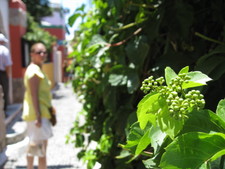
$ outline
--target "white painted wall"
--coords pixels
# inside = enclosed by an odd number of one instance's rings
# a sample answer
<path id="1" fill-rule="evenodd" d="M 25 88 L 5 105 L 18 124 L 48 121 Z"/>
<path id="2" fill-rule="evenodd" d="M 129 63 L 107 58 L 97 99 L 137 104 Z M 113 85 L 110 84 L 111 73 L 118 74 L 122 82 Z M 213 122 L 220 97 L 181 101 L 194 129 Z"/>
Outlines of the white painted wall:
<path id="1" fill-rule="evenodd" d="M 62 55 L 61 51 L 58 51 L 56 46 L 54 46 L 52 52 L 53 52 L 53 56 L 54 70 L 54 77 L 55 83 L 63 82 L 62 81 Z"/>
<path id="2" fill-rule="evenodd" d="M 1 22 L 0 20 L 1 27 L 0 29 L 4 29 L 2 30 L 0 30 L 1 31 L 5 34 L 8 39 L 9 39 L 9 9 L 8 0 L 0 0 L 0 10 L 2 18 L 0 18 Z"/>
<path id="3" fill-rule="evenodd" d="M 0 0 L 0 31 L 8 38 L 6 39 L 10 39 L 9 28 L 9 4 L 8 0 Z M 12 76 L 10 76 L 9 79 L 9 103 L 12 103 L 13 102 L 12 85 Z M 11 51 L 10 48 L 10 43 L 8 43 L 7 46 L 10 51 Z M 10 74 L 12 74 L 11 72 Z"/>

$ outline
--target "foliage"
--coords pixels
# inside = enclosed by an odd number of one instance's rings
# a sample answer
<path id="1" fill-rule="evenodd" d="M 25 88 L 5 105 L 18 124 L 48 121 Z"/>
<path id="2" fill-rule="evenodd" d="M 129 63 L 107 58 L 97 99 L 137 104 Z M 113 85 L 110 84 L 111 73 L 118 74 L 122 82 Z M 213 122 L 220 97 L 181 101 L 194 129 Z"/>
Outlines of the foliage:
<path id="1" fill-rule="evenodd" d="M 202 89 L 206 102 L 205 108 L 215 110 L 220 99 L 224 98 L 225 94 L 223 88 L 225 80 L 223 65 L 225 61 L 224 59 L 225 47 L 223 42 L 225 37 L 224 31 L 225 3 L 221 0 L 210 1 L 204 0 L 194 0 L 190 1 L 178 0 L 171 1 L 149 0 L 93 0 L 92 10 L 85 12 L 85 6 L 82 6 L 76 10 L 73 16 L 69 18 L 70 26 L 74 24 L 79 17 L 82 21 L 74 39 L 75 44 L 74 49 L 70 56 L 74 58 L 74 77 L 73 84 L 74 90 L 82 97 L 84 104 L 84 110 L 75 122 L 74 127 L 71 131 L 71 140 L 77 146 L 82 148 L 78 156 L 84 159 L 90 169 L 99 162 L 102 169 L 123 169 L 146 168 L 140 161 L 142 156 L 140 156 L 128 164 L 126 164 L 129 154 L 118 146 L 119 143 L 125 143 L 128 127 L 137 120 L 135 115 L 137 102 L 144 96 L 139 90 L 142 80 L 151 75 L 157 78 L 163 75 L 165 67 L 169 66 L 176 72 L 186 65 L 190 65 L 190 69 L 200 71 L 214 79 L 209 85 Z M 158 143 L 164 138 L 159 129 L 155 128 L 159 133 L 156 138 Z M 135 136 L 141 139 L 143 132 L 141 129 L 136 129 Z M 144 139 L 139 150 L 150 143 Z M 170 131 L 170 136 L 176 137 L 177 132 Z M 85 116 L 85 122 L 81 124 L 79 118 Z M 219 137 L 223 139 L 221 135 L 212 134 L 210 137 Z M 198 133 L 199 137 L 205 138 L 204 134 Z M 210 110 L 207 116 L 213 116 Z M 157 100 L 159 96 L 155 95 L 153 97 Z M 171 143 L 171 140 L 168 137 L 167 141 Z M 149 132 L 143 137 L 148 137 Z M 86 137 L 86 143 L 82 142 Z M 186 88 L 194 87 L 187 85 Z M 137 128 L 136 123 L 133 130 Z M 94 142 L 94 146 L 89 146 Z M 216 129 L 221 127 L 214 126 Z"/>
<path id="2" fill-rule="evenodd" d="M 44 31 L 41 27 L 40 29 L 39 24 L 34 21 L 32 16 L 28 15 L 27 14 L 28 19 L 27 21 L 28 25 L 26 34 L 23 37 L 25 40 L 31 43 L 36 42 L 43 42 L 46 46 L 47 49 L 50 50 L 52 46 L 56 41 L 56 37 L 54 36 L 53 36 L 46 31 Z"/>
<path id="3" fill-rule="evenodd" d="M 163 169 L 170 168 L 210 168 L 210 163 L 225 154 L 224 147 L 225 132 L 224 105 L 224 100 L 221 101 L 216 114 L 207 109 L 203 109 L 205 103 L 203 97 L 198 90 L 190 90 L 190 88 L 201 86 L 211 79 L 200 72 L 188 72 L 188 67 L 183 68 L 177 75 L 171 68 L 167 67 L 165 70 L 165 81 L 162 77 L 155 80 L 154 81 L 152 76 L 143 81 L 142 90 L 146 91 L 146 96 L 139 102 L 137 112 L 138 122 L 136 122 L 131 126 L 131 130 L 127 139 L 127 144 L 123 148 L 131 151 L 133 155 L 133 159 L 139 156 L 139 155 L 146 156 L 145 164 L 147 168 L 155 168 L 159 167 Z M 137 131 L 143 134 L 137 136 Z M 222 169 L 223 167 L 217 166 Z M 149 146 L 151 147 L 149 152 Z"/>
<path id="4" fill-rule="evenodd" d="M 49 6 L 49 1 L 47 0 L 21 0 L 26 4 L 27 10 L 30 14 L 30 15 L 34 17 L 34 21 L 40 23 L 42 17 L 46 16 L 50 16 L 52 13 L 52 11 L 50 7 Z"/>

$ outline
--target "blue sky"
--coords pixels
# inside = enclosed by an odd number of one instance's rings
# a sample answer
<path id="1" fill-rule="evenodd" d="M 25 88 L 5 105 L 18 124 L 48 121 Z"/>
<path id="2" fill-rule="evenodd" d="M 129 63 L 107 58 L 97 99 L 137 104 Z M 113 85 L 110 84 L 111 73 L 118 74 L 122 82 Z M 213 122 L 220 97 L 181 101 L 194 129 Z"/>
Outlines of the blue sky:
<path id="1" fill-rule="evenodd" d="M 70 11 L 68 15 L 66 15 L 66 21 L 67 21 L 69 17 L 73 14 L 75 10 L 84 4 L 86 5 L 86 9 L 90 4 L 90 0 L 62 0 L 62 4 L 64 8 L 68 8 Z M 67 39 L 71 39 L 73 36 L 73 31 L 76 30 L 79 25 L 80 21 L 79 23 L 79 19 L 73 26 L 72 28 L 69 28 L 71 33 L 71 35 L 67 35 Z"/>
<path id="2" fill-rule="evenodd" d="M 91 4 L 91 0 L 50 0 L 50 2 L 55 3 L 60 3 L 62 4 L 64 8 L 68 8 L 70 12 L 66 15 L 66 22 L 69 22 L 67 21 L 69 17 L 73 14 L 75 10 L 81 6 L 83 4 L 87 5 L 86 6 L 86 10 L 88 6 L 89 8 Z M 72 28 L 69 28 L 69 29 L 71 33 L 71 34 L 66 36 L 67 39 L 71 39 L 73 37 L 73 33 L 76 28 L 77 30 L 78 24 L 79 26 L 79 22 L 79 21 L 75 23 L 77 24 L 74 24 Z"/>

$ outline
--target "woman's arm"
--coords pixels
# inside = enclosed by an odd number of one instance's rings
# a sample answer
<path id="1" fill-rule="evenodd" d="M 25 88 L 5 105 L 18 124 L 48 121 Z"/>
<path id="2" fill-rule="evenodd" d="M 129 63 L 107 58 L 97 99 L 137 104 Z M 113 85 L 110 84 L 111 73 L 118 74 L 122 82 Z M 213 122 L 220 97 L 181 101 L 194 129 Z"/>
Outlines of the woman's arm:
<path id="1" fill-rule="evenodd" d="M 41 115 L 39 101 L 39 97 L 38 93 L 39 89 L 40 79 L 37 75 L 35 75 L 29 80 L 29 84 L 31 92 L 31 96 L 34 108 L 36 115 L 36 119 L 35 123 L 37 127 L 41 127 Z"/>

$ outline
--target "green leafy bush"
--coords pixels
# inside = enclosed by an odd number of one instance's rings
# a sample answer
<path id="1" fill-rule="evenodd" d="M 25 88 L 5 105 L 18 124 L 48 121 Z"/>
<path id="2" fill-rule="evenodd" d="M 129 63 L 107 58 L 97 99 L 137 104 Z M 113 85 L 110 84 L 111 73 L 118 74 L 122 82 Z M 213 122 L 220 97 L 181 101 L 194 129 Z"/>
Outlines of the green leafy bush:
<path id="1" fill-rule="evenodd" d="M 137 121 L 136 112 L 136 106 L 144 94 L 139 90 L 141 83 L 146 77 L 153 76 L 157 78 L 163 76 L 165 67 L 170 66 L 176 73 L 184 66 L 189 65 L 191 70 L 198 70 L 209 76 L 213 79 L 208 86 L 201 88 L 201 92 L 204 96 L 206 108 L 214 111 L 219 101 L 225 96 L 224 87 L 225 78 L 224 73 L 225 51 L 224 38 L 225 40 L 224 27 L 225 5 L 223 0 L 216 0 L 212 1 L 204 0 L 195 0 L 191 1 L 177 0 L 170 1 L 152 0 L 93 0 L 91 10 L 85 12 L 85 6 L 78 8 L 69 20 L 72 26 L 79 18 L 81 21 L 80 27 L 75 33 L 73 51 L 70 56 L 74 59 L 72 70 L 74 74 L 73 86 L 75 91 L 80 97 L 84 104 L 84 109 L 76 120 L 70 134 L 70 140 L 76 146 L 82 148 L 78 156 L 85 160 L 89 168 L 92 169 L 96 163 L 100 163 L 102 169 L 140 169 L 145 168 L 139 157 L 134 159 L 131 163 L 127 164 L 129 154 L 117 145 L 120 143 L 125 143 L 130 125 Z M 196 105 L 194 104 L 188 108 L 188 111 L 194 110 L 196 106 L 204 106 L 203 102 Z M 143 131 L 139 128 L 136 132 L 137 136 L 141 138 Z M 177 134 L 178 126 L 175 131 L 167 131 L 172 136 Z M 84 116 L 83 124 L 78 119 Z M 140 146 L 149 144 L 151 140 L 140 145 Z M 198 100 L 199 93 L 194 91 Z M 137 129 L 135 125 L 139 126 L 139 124 L 135 124 L 133 130 Z M 159 95 L 154 95 L 156 100 Z M 180 122 L 179 127 L 185 122 Z M 148 152 L 142 151 L 142 153 L 148 154 Z M 189 105 L 183 104 L 184 108 Z M 181 115 L 186 118 L 187 114 Z M 185 86 L 188 88 L 193 86 Z M 178 115 L 174 114 L 174 118 Z"/>
<path id="2" fill-rule="evenodd" d="M 165 70 L 165 79 L 161 77 L 154 80 L 152 76 L 144 80 L 141 88 L 146 94 L 142 100 L 138 103 L 137 115 L 138 121 L 131 126 L 130 132 L 127 138 L 127 144 L 122 146 L 125 150 L 129 150 L 133 156 L 132 160 L 141 156 L 146 167 L 147 168 L 178 169 L 185 168 L 202 168 L 209 169 L 213 161 L 225 154 L 225 113 L 224 108 L 225 99 L 220 102 L 216 113 L 213 112 L 204 108 L 205 102 L 202 95 L 199 90 L 191 89 L 201 86 L 206 85 L 206 82 L 211 80 L 209 77 L 202 73 L 197 71 L 189 72 L 189 67 L 184 67 L 177 75 L 169 66 Z M 222 169 L 222 166 L 216 166 L 221 169 Z M 220 163 L 223 165 L 224 161 Z"/>
<path id="3" fill-rule="evenodd" d="M 46 46 L 47 50 L 51 50 L 53 44 L 56 43 L 56 37 L 52 35 L 48 32 L 42 29 L 37 22 L 35 22 L 33 17 L 28 14 L 27 15 L 27 23 L 28 25 L 26 34 L 23 37 L 24 39 L 30 43 L 39 42 L 43 42 Z"/>

